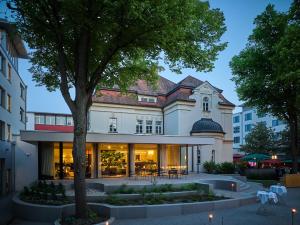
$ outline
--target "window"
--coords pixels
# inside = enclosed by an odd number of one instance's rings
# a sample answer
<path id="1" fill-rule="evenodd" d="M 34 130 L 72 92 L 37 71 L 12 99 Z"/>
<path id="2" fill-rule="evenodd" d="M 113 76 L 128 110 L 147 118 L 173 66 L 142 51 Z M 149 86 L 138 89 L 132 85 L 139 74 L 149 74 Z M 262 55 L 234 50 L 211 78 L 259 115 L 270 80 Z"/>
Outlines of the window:
<path id="1" fill-rule="evenodd" d="M 21 82 L 20 85 L 20 96 L 24 101 L 25 99 L 25 88 L 22 84 Z"/>
<path id="2" fill-rule="evenodd" d="M 110 118 L 109 121 L 109 132 L 113 133 L 117 132 L 117 118 Z"/>
<path id="3" fill-rule="evenodd" d="M 240 126 L 237 126 L 232 129 L 234 129 L 234 133 L 239 133 L 240 131 Z"/>
<path id="4" fill-rule="evenodd" d="M 43 115 L 35 115 L 35 124 L 45 124 L 45 116 Z"/>
<path id="5" fill-rule="evenodd" d="M 245 125 L 245 132 L 250 132 L 252 128 L 252 124 L 249 124 Z"/>
<path id="6" fill-rule="evenodd" d="M 266 126 L 267 124 L 267 122 L 265 121 L 260 121 L 262 122 L 257 122 Z"/>
<path id="7" fill-rule="evenodd" d="M 10 141 L 11 141 L 11 125 L 9 124 L 7 124 L 7 140 Z"/>
<path id="8" fill-rule="evenodd" d="M 8 93 L 7 98 L 7 109 L 10 113 L 11 111 L 11 106 L 12 108 L 11 101 L 11 97 Z"/>
<path id="9" fill-rule="evenodd" d="M 4 122 L 0 120 L 0 140 L 5 140 L 5 123 Z"/>
<path id="10" fill-rule="evenodd" d="M 49 125 L 55 125 L 55 117 L 56 116 L 48 115 L 46 117 L 46 124 Z"/>
<path id="11" fill-rule="evenodd" d="M 215 150 L 212 150 L 211 161 L 214 162 L 215 162 Z"/>
<path id="12" fill-rule="evenodd" d="M 68 116 L 67 119 L 67 126 L 73 126 L 73 118 L 70 116 Z"/>
<path id="13" fill-rule="evenodd" d="M 6 94 L 4 89 L 0 86 L 0 105 L 4 108 L 6 108 L 5 103 Z"/>
<path id="14" fill-rule="evenodd" d="M 209 111 L 209 98 L 208 97 L 204 97 L 203 100 L 203 111 Z"/>
<path id="15" fill-rule="evenodd" d="M 146 133 L 148 134 L 152 133 L 152 121 L 150 120 L 146 120 Z"/>
<path id="16" fill-rule="evenodd" d="M 240 138 L 241 137 L 238 136 L 234 137 L 234 143 L 240 143 Z"/>
<path id="17" fill-rule="evenodd" d="M 240 121 L 240 117 L 238 116 L 234 116 L 233 119 L 233 123 L 239 123 Z"/>
<path id="18" fill-rule="evenodd" d="M 277 120 L 272 120 L 272 127 L 277 126 L 279 125 L 279 121 Z"/>
<path id="19" fill-rule="evenodd" d="M 8 78 L 7 76 L 8 81 L 12 82 L 11 81 L 12 77 L 12 70 L 11 72 L 12 69 L 10 65 L 8 63 Z"/>
<path id="20" fill-rule="evenodd" d="M 21 106 L 20 108 L 20 121 L 25 122 L 25 115 L 24 110 Z"/>
<path id="21" fill-rule="evenodd" d="M 162 134 L 162 121 L 156 121 L 155 124 L 155 130 L 156 134 Z"/>
<path id="22" fill-rule="evenodd" d="M 3 56 L 1 52 L 0 53 L 0 73 L 1 71 L 3 75 L 6 76 L 6 72 L 5 74 L 6 70 L 6 60 L 4 56 Z"/>
<path id="23" fill-rule="evenodd" d="M 157 98 L 155 97 L 150 96 L 152 97 L 149 96 L 138 96 L 138 100 L 139 102 L 143 102 L 156 103 L 157 102 Z"/>
<path id="24" fill-rule="evenodd" d="M 56 116 L 56 125 L 66 125 L 66 117 L 64 116 Z"/>
<path id="25" fill-rule="evenodd" d="M 136 133 L 143 133 L 143 120 L 137 120 L 136 127 Z"/>
<path id="26" fill-rule="evenodd" d="M 252 119 L 252 113 L 249 113 L 245 114 L 245 121 L 253 120 Z"/>

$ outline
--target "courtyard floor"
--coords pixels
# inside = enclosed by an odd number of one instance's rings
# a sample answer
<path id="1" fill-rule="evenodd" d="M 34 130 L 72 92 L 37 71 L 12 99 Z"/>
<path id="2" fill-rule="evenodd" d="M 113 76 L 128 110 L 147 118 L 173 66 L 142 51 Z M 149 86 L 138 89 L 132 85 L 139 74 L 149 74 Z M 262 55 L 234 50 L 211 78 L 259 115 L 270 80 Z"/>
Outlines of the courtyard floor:
<path id="1" fill-rule="evenodd" d="M 208 223 L 208 212 L 202 213 L 179 216 L 164 217 L 149 219 L 116 220 L 113 224 L 116 225 L 254 225 L 291 225 L 291 208 L 296 208 L 298 211 L 294 218 L 294 225 L 300 225 L 300 188 L 289 188 L 288 191 L 288 195 L 286 201 L 288 205 L 269 205 L 267 212 L 263 215 L 257 214 L 257 210 L 260 204 L 254 204 L 237 208 L 222 210 L 217 210 L 212 212 L 214 217 L 212 223 Z M 14 220 L 12 225 L 50 225 L 50 223 L 38 223 L 27 221 Z M 139 183 L 149 182 L 150 181 L 135 181 Z M 203 179 L 209 178 L 203 175 Z M 122 179 L 117 179 L 121 182 L 122 182 Z M 185 182 L 189 180 L 188 177 Z M 107 182 L 110 183 L 109 179 Z"/>

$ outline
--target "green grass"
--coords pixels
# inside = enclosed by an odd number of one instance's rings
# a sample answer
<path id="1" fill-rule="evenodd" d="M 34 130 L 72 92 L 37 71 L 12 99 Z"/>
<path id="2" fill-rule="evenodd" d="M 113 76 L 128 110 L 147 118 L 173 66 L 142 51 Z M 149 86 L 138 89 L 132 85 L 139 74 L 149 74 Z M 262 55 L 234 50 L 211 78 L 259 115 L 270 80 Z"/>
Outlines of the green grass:
<path id="1" fill-rule="evenodd" d="M 280 182 L 277 180 L 258 180 L 248 179 L 248 181 L 253 182 L 261 183 L 263 186 L 264 187 L 268 188 L 272 185 L 275 185 Z"/>

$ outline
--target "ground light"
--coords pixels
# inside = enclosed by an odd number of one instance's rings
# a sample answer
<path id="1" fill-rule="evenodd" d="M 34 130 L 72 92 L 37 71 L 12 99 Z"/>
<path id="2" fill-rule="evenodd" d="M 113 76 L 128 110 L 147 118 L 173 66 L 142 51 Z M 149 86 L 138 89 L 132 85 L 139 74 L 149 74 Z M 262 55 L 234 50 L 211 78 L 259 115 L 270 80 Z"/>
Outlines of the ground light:
<path id="1" fill-rule="evenodd" d="M 232 193 L 234 190 L 234 188 L 235 184 L 233 182 L 231 185 Z"/>
<path id="2" fill-rule="evenodd" d="M 294 216 L 297 212 L 298 211 L 294 208 L 292 208 L 291 211 L 291 224 L 294 225 Z"/>
<path id="3" fill-rule="evenodd" d="M 209 213 L 208 218 L 209 224 L 211 224 L 212 223 L 213 215 L 212 213 Z"/>

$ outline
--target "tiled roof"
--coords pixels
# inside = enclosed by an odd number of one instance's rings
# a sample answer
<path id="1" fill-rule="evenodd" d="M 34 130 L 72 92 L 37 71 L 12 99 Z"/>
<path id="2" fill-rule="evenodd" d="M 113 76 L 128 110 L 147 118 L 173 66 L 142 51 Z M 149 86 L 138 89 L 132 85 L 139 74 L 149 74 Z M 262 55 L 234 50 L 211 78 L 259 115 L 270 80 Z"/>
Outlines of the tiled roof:
<path id="1" fill-rule="evenodd" d="M 93 102 L 112 104 L 130 105 L 135 106 L 140 106 L 157 107 L 162 108 L 176 101 L 182 101 L 195 102 L 195 100 L 188 97 L 192 94 L 193 89 L 204 83 L 204 82 L 192 76 L 188 76 L 178 83 L 177 84 L 165 78 L 160 76 L 156 89 L 152 87 L 144 80 L 138 80 L 135 85 L 128 88 L 128 94 L 122 94 L 116 85 L 113 89 L 102 89 L 96 93 L 93 97 Z M 157 103 L 141 102 L 138 101 L 137 94 L 141 95 L 156 96 L 157 98 Z M 230 102 L 221 94 L 223 90 L 213 87 L 219 92 L 219 96 L 222 101 L 218 103 L 222 105 L 235 106 Z"/>

